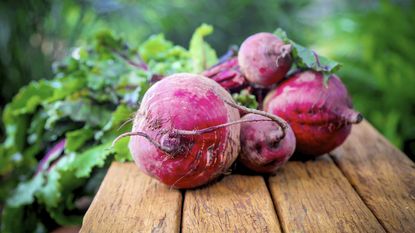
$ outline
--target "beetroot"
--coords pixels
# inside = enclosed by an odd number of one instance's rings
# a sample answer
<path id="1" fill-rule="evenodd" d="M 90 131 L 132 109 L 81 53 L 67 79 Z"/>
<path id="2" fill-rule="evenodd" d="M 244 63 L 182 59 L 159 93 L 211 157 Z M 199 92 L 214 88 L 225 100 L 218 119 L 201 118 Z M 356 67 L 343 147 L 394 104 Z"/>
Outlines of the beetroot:
<path id="1" fill-rule="evenodd" d="M 241 45 L 238 56 L 238 62 L 243 73 L 250 82 L 265 87 L 273 84 L 279 81 L 283 78 L 290 68 L 292 63 L 290 54 L 291 50 L 291 45 L 285 44 L 282 40 L 272 33 L 263 33 L 265 32 L 255 34 L 247 38 Z"/>
<path id="2" fill-rule="evenodd" d="M 239 137 L 240 133 L 240 125 L 236 124 L 228 127 L 218 127 L 218 126 L 240 120 L 239 111 L 225 102 L 234 103 L 229 93 L 214 81 L 203 76 L 183 73 L 174 75 L 164 78 L 152 86 L 146 93 L 134 120 L 132 132 L 121 136 L 131 136 L 129 147 L 134 160 L 143 172 L 172 187 L 179 188 L 193 188 L 204 184 L 224 173 L 236 159 L 240 149 Z"/>
<path id="3" fill-rule="evenodd" d="M 214 80 L 218 83 L 223 87 L 231 92 L 236 92 L 247 86 L 248 82 L 244 76 L 241 72 L 238 63 L 237 57 L 232 57 L 227 60 L 223 61 L 223 62 L 212 67 L 202 73 L 205 76 Z"/>
<path id="4" fill-rule="evenodd" d="M 289 123 L 295 134 L 297 142 L 296 148 L 302 154 L 314 157 L 329 152 L 338 146 L 342 144 L 351 131 L 351 124 L 358 123 L 362 120 L 362 115 L 352 109 L 352 104 L 347 92 L 346 88 L 338 77 L 333 74 L 328 80 L 327 87 L 324 83 L 324 78 L 322 73 L 311 71 L 304 71 L 293 75 L 283 82 L 274 90 L 269 93 L 265 99 L 264 104 L 264 110 L 271 113 L 278 115 Z"/>
<path id="5" fill-rule="evenodd" d="M 275 173 L 277 169 L 284 165 L 292 155 L 295 149 L 296 141 L 294 134 L 291 128 L 287 126 L 286 130 L 285 137 L 281 138 L 283 134 L 281 127 L 277 123 L 270 121 L 264 121 L 260 122 L 249 122 L 241 124 L 241 153 L 238 159 L 243 165 L 251 170 L 262 173 Z M 241 118 L 244 120 L 252 120 L 269 119 L 266 117 L 252 114 L 248 114 Z"/>

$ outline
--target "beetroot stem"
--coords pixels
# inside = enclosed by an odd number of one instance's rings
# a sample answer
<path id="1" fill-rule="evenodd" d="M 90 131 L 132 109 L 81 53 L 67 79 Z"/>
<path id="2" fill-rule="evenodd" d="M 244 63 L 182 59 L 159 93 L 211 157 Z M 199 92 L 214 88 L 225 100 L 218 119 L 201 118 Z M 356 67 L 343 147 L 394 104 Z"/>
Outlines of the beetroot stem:
<path id="1" fill-rule="evenodd" d="M 249 122 L 268 121 L 273 121 L 269 119 L 253 119 L 255 120 L 249 119 L 251 120 L 240 120 L 232 122 L 230 122 L 202 129 L 198 130 L 175 130 L 175 133 L 179 135 L 199 135 L 212 132 L 218 129 L 226 127 L 233 125 L 238 124 Z"/>
<path id="2" fill-rule="evenodd" d="M 273 114 L 272 114 L 262 111 L 254 109 L 252 109 L 239 105 L 235 103 L 229 102 L 225 100 L 225 103 L 235 108 L 244 112 L 251 113 L 267 117 L 276 122 L 282 129 L 282 135 L 280 138 L 280 140 L 284 138 L 286 133 L 286 130 L 288 127 L 287 123 L 281 118 Z"/>
<path id="3" fill-rule="evenodd" d="M 282 129 L 282 136 L 278 139 L 280 140 L 284 138 L 286 133 L 285 133 L 288 126 L 281 118 L 277 116 L 263 111 L 247 108 L 225 100 L 227 104 L 242 111 L 264 116 L 270 119 L 259 119 L 239 120 L 218 125 L 209 127 L 203 129 L 191 130 L 183 130 L 175 129 L 173 130 L 174 134 L 179 135 L 199 135 L 212 132 L 218 129 L 226 127 L 233 125 L 238 124 L 249 122 L 272 121 L 276 122 Z M 112 143 L 112 147 L 121 139 L 125 137 L 136 136 L 141 136 L 147 139 L 151 143 L 155 146 L 162 151 L 166 153 L 171 153 L 174 149 L 166 147 L 162 145 L 154 140 L 148 135 L 142 132 L 127 132 L 118 136 Z"/>
<path id="4" fill-rule="evenodd" d="M 223 124 L 218 125 L 198 130 L 180 130 L 174 129 L 173 131 L 175 135 L 199 135 L 212 132 L 218 129 L 226 127 L 237 124 L 248 122 L 270 121 L 274 121 L 271 119 L 252 119 L 248 120 L 240 120 Z M 120 135 L 116 138 L 114 140 L 112 143 L 111 147 L 115 147 L 113 146 L 121 139 L 125 137 L 136 136 L 141 136 L 145 138 L 151 143 L 159 149 L 164 152 L 169 154 L 173 152 L 175 150 L 172 148 L 166 147 L 162 145 L 154 140 L 148 135 L 142 132 L 127 132 Z"/>

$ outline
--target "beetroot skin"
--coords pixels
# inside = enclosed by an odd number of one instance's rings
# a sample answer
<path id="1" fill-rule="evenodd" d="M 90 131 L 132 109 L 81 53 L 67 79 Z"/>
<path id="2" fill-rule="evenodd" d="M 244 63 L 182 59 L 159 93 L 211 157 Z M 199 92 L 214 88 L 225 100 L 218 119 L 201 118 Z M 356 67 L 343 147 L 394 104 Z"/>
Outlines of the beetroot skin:
<path id="1" fill-rule="evenodd" d="M 240 124 L 220 128 L 208 133 L 198 133 L 197 129 L 204 129 L 209 127 L 239 120 L 240 116 L 238 110 L 228 105 L 224 101 L 235 103 L 229 93 L 214 81 L 203 76 L 183 73 L 174 75 L 164 78 L 155 84 L 146 92 L 133 123 L 133 129 L 131 133 L 138 132 L 145 134 L 144 136 L 131 136 L 129 147 L 135 162 L 146 174 L 156 178 L 165 184 L 177 188 L 193 188 L 207 183 L 225 172 L 236 159 L 240 149 Z"/>
<path id="2" fill-rule="evenodd" d="M 252 83 L 265 87 L 273 84 L 281 80 L 286 74 L 290 68 L 292 63 L 290 54 L 291 50 L 291 45 L 286 45 L 282 40 L 272 33 L 263 33 L 265 32 L 255 34 L 247 38 L 241 45 L 238 55 L 238 61 L 241 69 L 246 78 Z"/>
<path id="3" fill-rule="evenodd" d="M 210 68 L 202 73 L 202 75 L 212 79 L 219 83 L 223 87 L 231 92 L 238 92 L 243 88 L 247 86 L 248 82 L 244 76 L 241 72 L 238 63 L 237 57 L 232 57 L 222 63 L 221 63 Z"/>
<path id="4" fill-rule="evenodd" d="M 285 130 L 285 137 L 281 139 L 283 133 L 281 127 L 276 123 L 272 121 L 262 121 L 258 122 L 249 122 L 241 124 L 241 153 L 238 159 L 245 167 L 256 172 L 263 173 L 275 173 L 277 169 L 284 165 L 292 155 L 294 152 L 296 144 L 296 140 L 292 130 L 289 126 Z M 253 114 L 248 114 L 241 118 L 244 120 L 250 120 L 269 119 L 266 117 Z"/>
<path id="5" fill-rule="evenodd" d="M 351 131 L 351 124 L 358 123 L 362 120 L 362 115 L 352 109 L 352 104 L 347 92 L 346 88 L 338 77 L 334 75 L 329 78 L 327 86 L 325 86 L 323 74 L 318 72 L 310 71 L 305 71 L 294 74 L 267 95 L 264 102 L 264 110 L 279 116 L 287 121 L 292 128 L 295 134 L 297 142 L 296 148 L 301 153 L 313 157 L 327 153 L 331 151 L 343 143 Z"/>

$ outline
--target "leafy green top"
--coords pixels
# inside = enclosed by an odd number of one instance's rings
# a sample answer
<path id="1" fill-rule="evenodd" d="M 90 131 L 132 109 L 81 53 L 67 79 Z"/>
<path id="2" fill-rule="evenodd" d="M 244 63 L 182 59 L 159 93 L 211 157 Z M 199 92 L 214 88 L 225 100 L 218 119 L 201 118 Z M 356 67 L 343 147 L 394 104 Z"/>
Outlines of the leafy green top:
<path id="1" fill-rule="evenodd" d="M 293 58 L 295 64 L 298 68 L 303 69 L 311 69 L 316 71 L 321 72 L 325 75 L 326 82 L 332 73 L 333 74 L 341 68 L 341 64 L 318 54 L 312 50 L 300 45 L 288 38 L 286 32 L 280 28 L 279 28 L 273 32 L 277 36 L 286 43 L 292 45 L 292 50 L 291 54 Z"/>
<path id="2" fill-rule="evenodd" d="M 110 150 L 111 141 L 118 135 L 131 129 L 131 124 L 128 120 L 134 117 L 134 113 L 142 96 L 149 87 L 149 81 L 154 74 L 165 75 L 181 72 L 197 72 L 217 62 L 216 53 L 202 38 L 211 33 L 214 28 L 205 24 L 197 29 L 191 41 L 189 50 L 167 41 L 162 34 L 152 36 L 137 48 L 130 48 L 125 42 L 108 31 L 99 32 L 90 45 L 76 48 L 64 61 L 54 65 L 54 79 L 31 83 L 22 89 L 6 107 L 3 113 L 3 121 L 6 131 L 6 140 L 0 147 L 0 174 L 2 181 L 0 188 L 0 202 L 7 201 L 3 211 L 1 231 L 8 232 L 48 231 L 48 223 L 39 217 L 39 213 L 46 213 L 60 225 L 68 225 L 79 224 L 85 207 L 79 206 L 79 200 L 93 195 L 100 183 L 103 173 L 112 160 L 125 161 L 132 160 L 127 147 L 129 138 L 122 139 Z M 21 224 L 24 218 L 29 220 L 29 224 Z"/>

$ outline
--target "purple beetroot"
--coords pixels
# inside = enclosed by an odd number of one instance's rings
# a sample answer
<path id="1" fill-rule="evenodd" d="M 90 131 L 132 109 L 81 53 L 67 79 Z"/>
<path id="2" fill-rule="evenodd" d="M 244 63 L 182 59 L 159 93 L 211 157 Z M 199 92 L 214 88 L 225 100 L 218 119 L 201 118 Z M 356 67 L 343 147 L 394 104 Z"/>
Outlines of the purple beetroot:
<path id="1" fill-rule="evenodd" d="M 227 102 L 234 103 L 229 93 L 214 81 L 199 75 L 181 73 L 164 78 L 155 84 L 146 92 L 133 123 L 133 130 L 126 136 L 131 136 L 129 147 L 135 162 L 145 173 L 172 187 L 179 188 L 193 188 L 207 183 L 225 172 L 236 159 L 240 149 L 239 137 L 240 133 L 240 125 L 236 124 L 228 127 L 217 127 L 217 126 L 240 120 L 239 113 L 237 109 L 225 103 Z"/>
<path id="2" fill-rule="evenodd" d="M 315 157 L 331 151 L 343 143 L 350 133 L 352 124 L 359 123 L 362 119 L 362 115 L 352 109 L 352 104 L 347 92 L 346 88 L 338 77 L 332 74 L 325 86 L 323 74 L 315 71 L 305 71 L 294 74 L 267 95 L 264 102 L 264 110 L 277 115 L 286 120 L 292 128 L 295 134 L 297 142 L 296 150 L 305 155 Z"/>
<path id="3" fill-rule="evenodd" d="M 219 83 L 223 87 L 229 91 L 232 92 L 238 91 L 247 86 L 248 82 L 244 76 L 241 72 L 238 63 L 237 57 L 232 57 L 225 61 L 210 68 L 202 73 L 202 75 L 212 79 Z"/>
<path id="4" fill-rule="evenodd" d="M 265 87 L 278 82 L 284 77 L 290 68 L 292 63 L 290 54 L 292 45 L 286 44 L 274 34 L 262 32 L 253 35 L 247 38 L 241 45 L 238 55 L 238 61 L 242 72 L 249 81 L 260 86 Z"/>
<path id="5" fill-rule="evenodd" d="M 275 173 L 277 169 L 284 165 L 292 155 L 295 149 L 296 141 L 294 134 L 291 128 L 287 126 L 285 135 L 282 139 L 283 132 L 280 126 L 276 123 L 272 121 L 262 121 L 260 122 L 249 122 L 241 124 L 241 153 L 238 159 L 245 167 L 256 172 L 265 173 Z M 269 118 L 262 116 L 249 113 L 242 118 L 242 120 L 258 120 L 262 119 L 265 120 Z"/>

